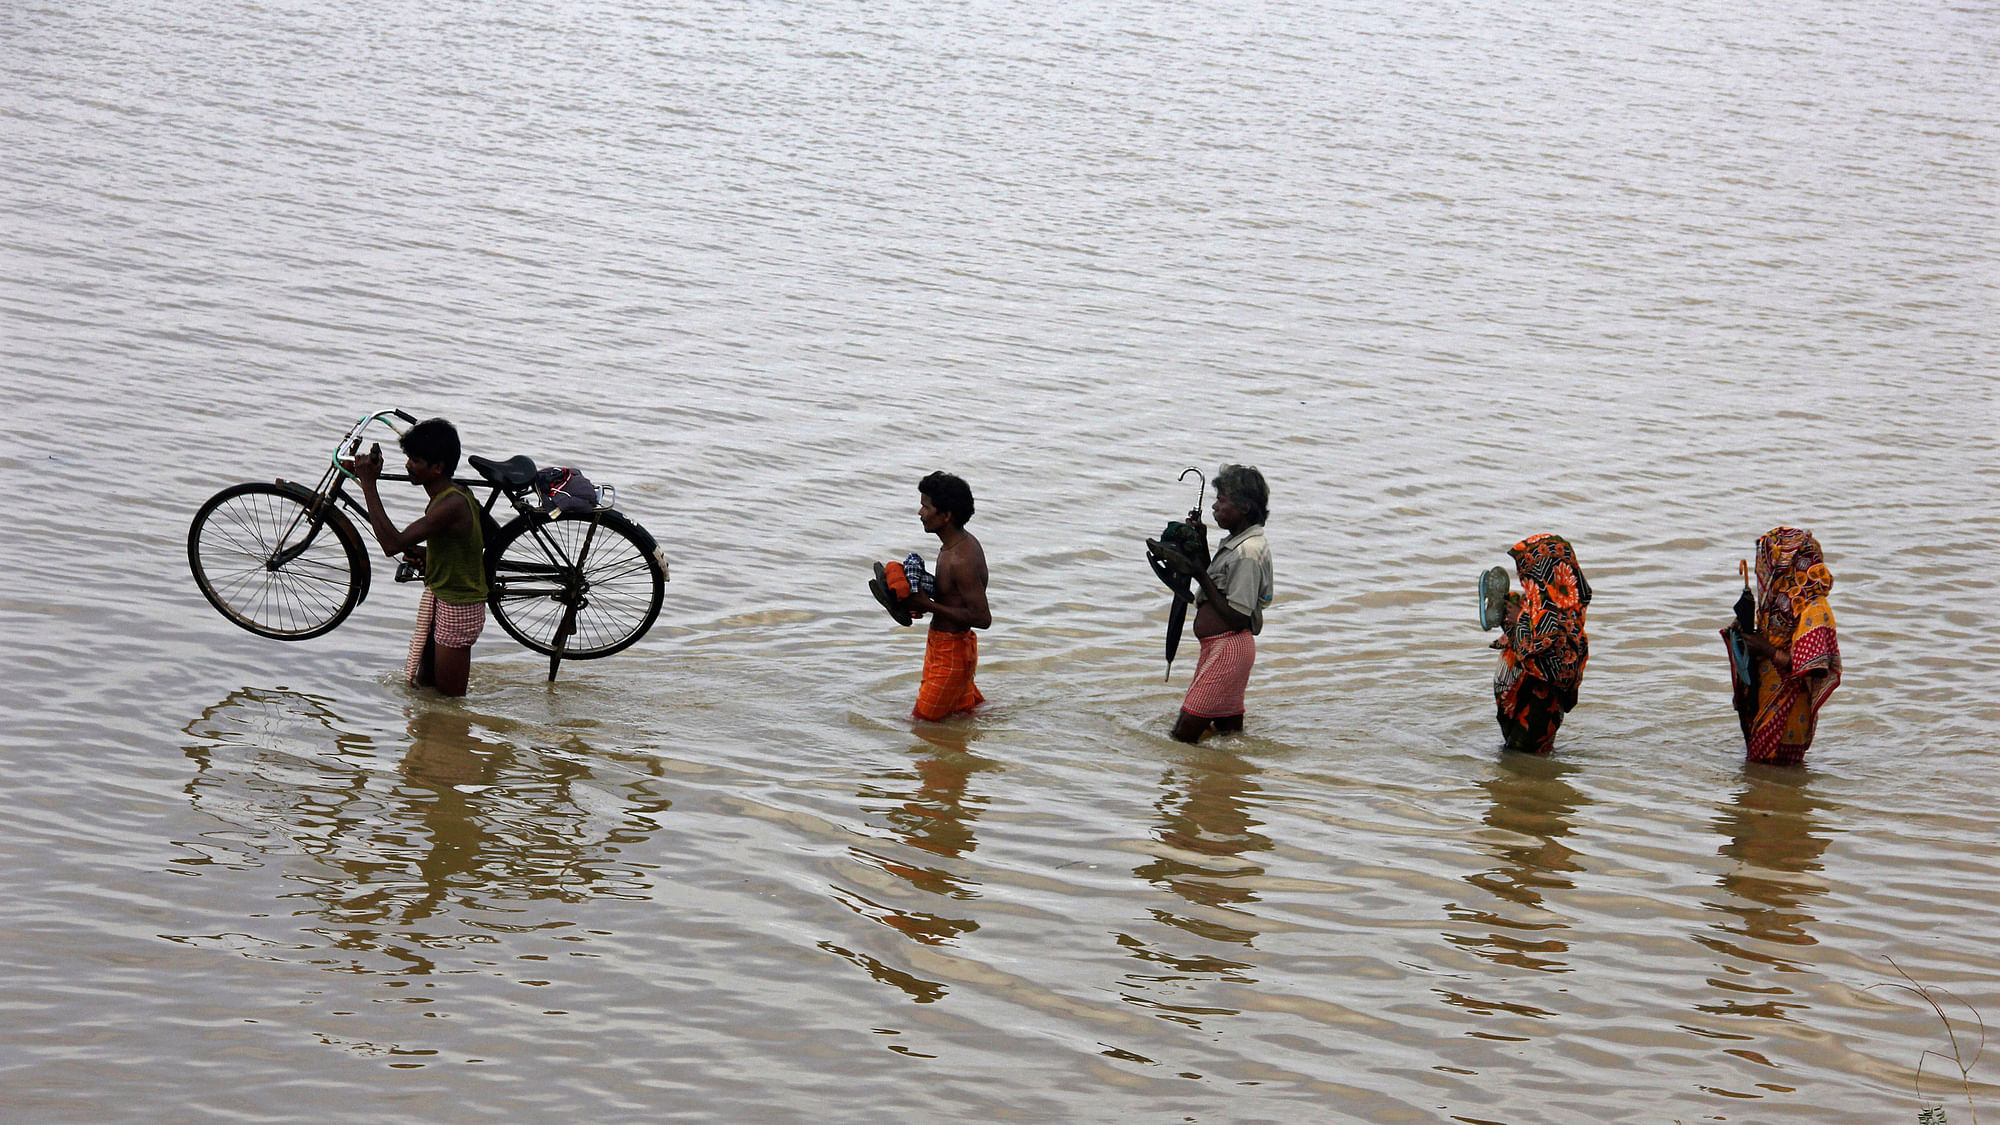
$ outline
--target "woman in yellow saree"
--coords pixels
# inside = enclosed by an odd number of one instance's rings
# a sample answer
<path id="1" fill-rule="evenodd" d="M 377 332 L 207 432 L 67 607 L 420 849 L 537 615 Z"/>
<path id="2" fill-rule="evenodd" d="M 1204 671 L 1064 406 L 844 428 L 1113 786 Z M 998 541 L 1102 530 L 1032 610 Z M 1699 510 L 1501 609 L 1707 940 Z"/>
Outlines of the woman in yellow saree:
<path id="1" fill-rule="evenodd" d="M 1820 546 L 1809 531 L 1779 526 L 1759 539 L 1755 574 L 1758 588 L 1755 629 L 1745 633 L 1733 624 L 1723 631 L 1726 640 L 1736 635 L 1748 651 L 1750 667 L 1738 678 L 1735 701 L 1750 761 L 1798 765 L 1813 741 L 1819 711 L 1842 679 L 1834 619 L 1826 599 L 1834 580 L 1824 561 Z"/>

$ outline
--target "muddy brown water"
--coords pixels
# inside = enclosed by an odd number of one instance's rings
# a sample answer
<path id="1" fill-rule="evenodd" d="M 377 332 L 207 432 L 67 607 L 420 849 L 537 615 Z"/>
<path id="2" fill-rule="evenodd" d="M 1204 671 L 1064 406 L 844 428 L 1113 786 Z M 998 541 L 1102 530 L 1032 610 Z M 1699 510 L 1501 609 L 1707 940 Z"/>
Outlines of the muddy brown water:
<path id="1" fill-rule="evenodd" d="M 27 1122 L 514 1121 L 1887 1122 L 1964 1104 L 1942 1025 L 1895 971 L 2000 1016 L 1996 633 L 1995 11 L 1975 5 L 1374 5 L 987 5 L 17 5 L 0 15 L 0 387 L 8 478 L 4 927 L 0 1117 Z M 660 623 L 636 649 L 545 683 L 540 661 L 489 630 L 463 702 L 409 692 L 396 681 L 414 593 L 386 579 L 334 634 L 287 646 L 232 629 L 195 593 L 182 556 L 188 517 L 227 482 L 314 475 L 354 416 L 390 405 L 456 419 L 472 451 L 583 466 L 664 542 L 674 570 Z M 1137 545 L 1194 500 L 1182 467 L 1253 462 L 1270 478 L 1277 581 L 1241 737 L 1187 749 L 1165 738 L 1194 650 L 1160 682 L 1165 600 Z M 1826 548 L 1847 671 L 1805 769 L 1745 768 L 1717 637 L 1756 535 L 1779 522 L 1813 528 Z M 1596 590 L 1584 698 L 1548 761 L 1500 753 L 1473 582 L 1518 537 L 1545 529 L 1571 537 Z M 994 583 L 974 720 L 910 723 L 922 636 L 891 625 L 863 588 L 870 561 L 924 549 L 913 481 L 940 466 L 971 480 Z M 1996 1114 L 1991 1064 L 1973 1069 L 1976 1107 Z"/>

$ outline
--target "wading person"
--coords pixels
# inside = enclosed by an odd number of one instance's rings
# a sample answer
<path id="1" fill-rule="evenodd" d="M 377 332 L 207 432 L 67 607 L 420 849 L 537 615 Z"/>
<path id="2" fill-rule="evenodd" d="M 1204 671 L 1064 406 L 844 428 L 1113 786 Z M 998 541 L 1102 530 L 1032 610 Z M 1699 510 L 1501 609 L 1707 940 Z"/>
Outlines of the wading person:
<path id="1" fill-rule="evenodd" d="M 1537 533 L 1510 548 L 1522 590 L 1505 595 L 1501 637 L 1495 644 L 1502 656 L 1493 684 L 1498 722 L 1508 749 L 1538 754 L 1549 753 L 1565 714 L 1574 709 L 1589 651 L 1584 616 L 1593 596 L 1570 544 L 1558 535 Z M 1504 571 L 1492 572 L 1504 590 Z"/>
<path id="2" fill-rule="evenodd" d="M 473 495 L 450 480 L 460 458 L 459 436 L 450 422 L 437 417 L 417 424 L 399 438 L 411 483 L 424 487 L 429 497 L 424 515 L 400 531 L 387 515 L 377 490 L 384 462 L 379 445 L 347 464 L 362 489 L 372 530 L 386 556 L 402 555 L 424 565 L 425 587 L 405 669 L 406 678 L 412 686 L 434 686 L 444 696 L 463 696 L 467 689 L 471 648 L 483 629 L 487 593 L 480 514 Z"/>
<path id="3" fill-rule="evenodd" d="M 1268 509 L 1268 487 L 1255 467 L 1232 464 L 1221 468 L 1212 483 L 1217 495 L 1210 508 L 1215 523 L 1228 533 L 1203 570 L 1182 556 L 1169 559 L 1169 564 L 1196 579 L 1194 632 L 1201 646 L 1197 665 L 1171 736 L 1181 741 L 1194 743 L 1211 727 L 1219 733 L 1240 731 L 1243 725 L 1245 689 L 1255 658 L 1254 636 L 1261 632 L 1264 610 L 1273 596 L 1273 562 L 1264 530 Z"/>
<path id="4" fill-rule="evenodd" d="M 1826 599 L 1834 580 L 1810 531 L 1778 526 L 1758 540 L 1755 572 L 1758 591 L 1753 630 L 1744 631 L 1735 622 L 1722 631 L 1725 638 L 1738 637 L 1750 656 L 1748 683 L 1740 683 L 1734 700 L 1750 761 L 1799 765 L 1813 740 L 1819 711 L 1842 680 L 1834 619 Z"/>
<path id="5" fill-rule="evenodd" d="M 968 710 L 985 701 L 973 680 L 977 664 L 977 639 L 973 630 L 989 628 L 992 622 L 987 597 L 988 569 L 982 546 L 964 527 L 975 511 L 972 493 L 966 482 L 951 473 L 933 472 L 919 483 L 920 519 L 925 530 L 939 537 L 940 545 L 934 573 L 934 594 L 915 588 L 901 603 L 913 615 L 930 617 L 922 679 L 912 717 L 933 721 Z"/>

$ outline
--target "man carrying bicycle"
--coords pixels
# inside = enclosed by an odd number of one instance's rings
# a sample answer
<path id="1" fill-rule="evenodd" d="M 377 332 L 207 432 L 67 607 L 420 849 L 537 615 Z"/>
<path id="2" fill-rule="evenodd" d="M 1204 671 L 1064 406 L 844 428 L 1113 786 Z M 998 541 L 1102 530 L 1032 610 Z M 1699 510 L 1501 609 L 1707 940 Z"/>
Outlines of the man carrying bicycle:
<path id="1" fill-rule="evenodd" d="M 410 482 L 424 487 L 430 498 L 423 516 L 399 531 L 387 515 L 377 490 L 384 462 L 379 445 L 344 465 L 353 473 L 364 496 L 371 528 L 386 556 L 402 555 L 423 565 L 425 587 L 405 669 L 410 686 L 433 686 L 445 696 L 463 696 L 467 689 L 471 648 L 484 628 L 487 591 L 480 512 L 470 492 L 452 481 L 461 453 L 458 433 L 450 422 L 435 417 L 417 424 L 399 437 Z"/>

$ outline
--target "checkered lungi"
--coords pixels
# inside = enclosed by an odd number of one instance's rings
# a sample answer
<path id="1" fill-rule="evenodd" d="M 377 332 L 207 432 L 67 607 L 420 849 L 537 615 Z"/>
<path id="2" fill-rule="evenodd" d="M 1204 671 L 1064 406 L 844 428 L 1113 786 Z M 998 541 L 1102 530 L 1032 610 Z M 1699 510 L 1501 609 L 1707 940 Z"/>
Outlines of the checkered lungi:
<path id="1" fill-rule="evenodd" d="M 1201 718 L 1221 718 L 1241 716 L 1244 712 L 1245 689 L 1255 657 L 1255 641 L 1249 629 L 1200 638 L 1200 653 L 1195 671 L 1181 708 L 1186 713 Z"/>
<path id="2" fill-rule="evenodd" d="M 416 626 L 411 642 L 405 668 L 406 681 L 416 687 L 424 652 L 429 642 L 445 648 L 469 648 L 475 643 L 483 630 L 486 618 L 485 603 L 458 605 L 438 601 L 431 590 L 425 588 L 420 601 Z"/>

